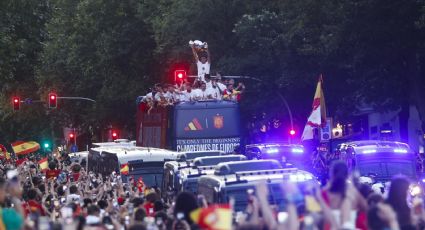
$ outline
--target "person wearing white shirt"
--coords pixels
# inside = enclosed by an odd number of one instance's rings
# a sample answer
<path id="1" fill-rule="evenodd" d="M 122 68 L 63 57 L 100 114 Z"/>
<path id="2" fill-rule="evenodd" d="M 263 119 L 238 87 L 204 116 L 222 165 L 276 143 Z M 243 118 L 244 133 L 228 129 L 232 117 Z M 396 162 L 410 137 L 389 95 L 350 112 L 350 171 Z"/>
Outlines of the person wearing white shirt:
<path id="1" fill-rule="evenodd" d="M 186 90 L 182 91 L 182 94 L 180 96 L 180 100 L 183 101 L 190 101 L 194 100 L 195 96 L 196 96 L 194 90 L 193 90 L 191 85 L 190 83 L 186 83 L 185 86 L 186 86 Z"/>
<path id="2" fill-rule="evenodd" d="M 209 99 L 220 100 L 222 99 L 222 97 L 221 93 L 219 89 L 216 85 L 214 85 L 210 88 L 209 87 L 206 91 L 208 100 Z"/>
<path id="3" fill-rule="evenodd" d="M 206 52 L 200 56 L 198 56 L 198 53 L 197 53 L 193 44 L 191 46 L 193 54 L 194 55 L 197 66 L 198 75 L 198 79 L 201 81 L 205 81 L 205 74 L 209 74 L 210 72 L 210 56 L 208 48 L 206 42 L 205 44 Z"/>
<path id="4" fill-rule="evenodd" d="M 208 92 L 207 87 L 205 82 L 202 82 L 201 84 L 201 88 L 197 92 L 197 96 L 199 99 L 197 100 L 205 100 L 209 99 L 208 96 Z"/>

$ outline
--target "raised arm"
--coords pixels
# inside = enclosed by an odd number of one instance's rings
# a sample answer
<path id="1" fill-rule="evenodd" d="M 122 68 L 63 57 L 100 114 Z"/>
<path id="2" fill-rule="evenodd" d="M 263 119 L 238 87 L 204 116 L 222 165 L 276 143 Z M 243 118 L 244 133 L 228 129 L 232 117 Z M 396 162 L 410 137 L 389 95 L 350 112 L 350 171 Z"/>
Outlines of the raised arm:
<path id="1" fill-rule="evenodd" d="M 210 53 L 208 48 L 208 44 L 205 42 L 205 47 L 207 54 L 207 61 L 210 65 L 211 64 L 211 60 Z"/>
<path id="2" fill-rule="evenodd" d="M 197 61 L 198 63 L 199 59 L 198 55 L 194 47 L 194 44 L 191 45 L 193 55 L 195 59 L 196 63 Z"/>

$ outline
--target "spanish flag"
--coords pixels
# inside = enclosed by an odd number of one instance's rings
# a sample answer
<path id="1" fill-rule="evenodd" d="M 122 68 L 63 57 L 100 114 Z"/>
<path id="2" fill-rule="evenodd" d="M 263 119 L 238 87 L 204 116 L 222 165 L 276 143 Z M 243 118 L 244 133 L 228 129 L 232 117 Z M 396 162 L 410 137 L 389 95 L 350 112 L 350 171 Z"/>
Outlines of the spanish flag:
<path id="1" fill-rule="evenodd" d="M 127 162 L 126 164 L 122 164 L 120 168 L 120 173 L 124 175 L 128 175 L 129 173 L 129 167 Z"/>
<path id="2" fill-rule="evenodd" d="M 16 155 L 25 155 L 36 151 L 40 149 L 40 145 L 37 142 L 33 141 L 26 141 L 28 142 L 21 141 L 17 141 L 11 144 L 14 152 L 15 152 Z"/>
<path id="3" fill-rule="evenodd" d="M 216 204 L 218 205 L 213 205 L 206 208 L 199 208 L 191 212 L 190 216 L 194 223 L 198 224 L 201 229 L 214 230 L 223 230 L 232 229 L 232 211 L 229 204 Z"/>
<path id="4" fill-rule="evenodd" d="M 39 166 L 41 171 L 44 171 L 48 169 L 48 158 L 46 157 L 38 161 Z"/>
<path id="5" fill-rule="evenodd" d="M 309 116 L 302 135 L 302 141 L 307 140 L 314 139 L 314 128 L 317 128 L 325 125 L 326 123 L 326 111 L 325 100 L 322 87 L 323 83 L 323 80 L 321 75 L 317 84 L 316 90 L 313 101 L 312 110 L 311 114 Z"/>

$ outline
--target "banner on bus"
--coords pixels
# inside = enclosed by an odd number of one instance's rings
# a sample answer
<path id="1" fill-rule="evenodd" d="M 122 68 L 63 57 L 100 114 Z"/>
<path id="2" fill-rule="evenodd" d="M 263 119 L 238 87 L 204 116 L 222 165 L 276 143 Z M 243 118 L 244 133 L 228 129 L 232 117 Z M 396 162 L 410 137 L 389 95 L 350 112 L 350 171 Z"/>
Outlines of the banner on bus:
<path id="1" fill-rule="evenodd" d="M 240 144 L 240 138 L 238 137 L 234 137 L 232 138 L 225 138 L 203 139 L 177 139 L 176 142 L 176 150 L 180 152 L 181 151 L 203 151 L 214 150 L 223 151 L 227 153 L 230 153 L 234 151 L 235 147 L 239 146 Z"/>

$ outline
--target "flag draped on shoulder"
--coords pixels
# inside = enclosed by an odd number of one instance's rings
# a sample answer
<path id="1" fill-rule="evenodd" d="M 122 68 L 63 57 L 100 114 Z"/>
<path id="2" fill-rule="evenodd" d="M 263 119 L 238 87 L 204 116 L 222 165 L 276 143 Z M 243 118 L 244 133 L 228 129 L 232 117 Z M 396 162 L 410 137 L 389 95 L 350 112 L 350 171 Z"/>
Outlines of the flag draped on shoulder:
<path id="1" fill-rule="evenodd" d="M 18 155 L 25 155 L 30 153 L 35 152 L 40 149 L 40 145 L 37 142 L 33 141 L 26 141 L 28 142 L 21 141 L 17 141 L 11 144 L 11 145 L 15 154 Z"/>
<path id="2" fill-rule="evenodd" d="M 325 100 L 322 87 L 323 80 L 321 75 L 319 79 L 314 97 L 312 108 L 312 111 L 308 119 L 301 138 L 303 141 L 306 140 L 312 139 L 314 138 L 314 134 L 313 132 L 314 128 L 317 128 L 324 125 L 326 122 L 326 111 Z"/>

